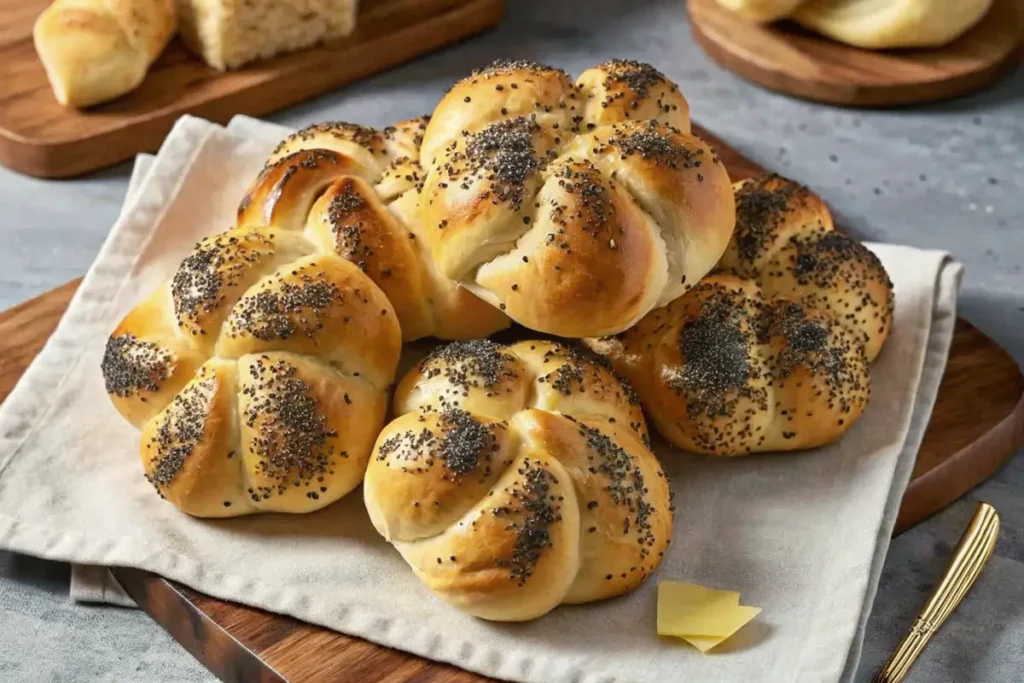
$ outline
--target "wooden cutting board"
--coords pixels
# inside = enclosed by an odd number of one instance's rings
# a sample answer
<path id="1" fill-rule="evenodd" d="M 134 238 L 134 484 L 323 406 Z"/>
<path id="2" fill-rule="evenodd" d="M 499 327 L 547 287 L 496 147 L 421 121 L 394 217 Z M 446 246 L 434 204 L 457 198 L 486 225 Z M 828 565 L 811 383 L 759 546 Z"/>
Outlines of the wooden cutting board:
<path id="1" fill-rule="evenodd" d="M 274 614 L 208 597 L 149 573 L 121 568 L 113 571 L 128 593 L 183 646 L 222 680 L 243 683 L 278 681 L 321 683 L 340 681 L 466 683 L 486 680 L 474 674 Z M 897 534 L 943 508 L 992 474 L 1024 444 L 1024 378 L 1012 358 L 974 327 L 960 319 L 957 324 L 950 357 L 909 487 L 904 497 L 896 527 Z M 76 280 L 0 315 L 0 401 L 6 396 L 53 330 L 79 284 Z M 762 171 L 709 133 L 697 129 L 719 152 L 734 181 Z"/>
<path id="2" fill-rule="evenodd" d="M 125 160 L 141 152 L 155 151 L 179 116 L 189 113 L 223 124 L 236 114 L 263 115 L 412 59 L 428 51 L 465 38 L 499 23 L 505 0 L 361 0 L 355 33 L 342 40 L 257 63 L 226 74 L 209 68 L 175 39 L 153 66 L 139 89 L 111 102 L 82 111 L 63 107 L 55 100 L 32 42 L 32 26 L 37 16 L 52 0 L 0 0 L 0 164 L 26 174 L 44 177 L 70 177 Z"/>
<path id="3" fill-rule="evenodd" d="M 786 21 L 762 25 L 754 23 L 722 7 L 717 0 L 688 0 L 688 12 L 693 36 L 710 57 L 735 73 L 766 88 L 816 101 L 855 107 L 907 105 L 956 97 L 986 86 L 1019 66 L 1022 37 L 1020 0 L 995 0 L 990 10 L 980 23 L 949 45 L 933 49 L 870 51 L 834 42 Z"/>

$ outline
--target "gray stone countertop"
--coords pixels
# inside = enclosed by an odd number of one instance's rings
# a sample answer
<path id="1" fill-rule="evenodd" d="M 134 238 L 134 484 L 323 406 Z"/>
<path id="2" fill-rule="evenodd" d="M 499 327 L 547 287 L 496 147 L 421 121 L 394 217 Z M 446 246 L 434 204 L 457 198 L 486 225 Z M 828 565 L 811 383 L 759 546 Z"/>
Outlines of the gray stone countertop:
<path id="1" fill-rule="evenodd" d="M 611 56 L 649 61 L 679 83 L 691 105 L 693 118 L 757 162 L 807 183 L 827 200 L 840 223 L 865 238 L 948 250 L 967 265 L 960 311 L 1023 362 L 1024 351 L 1024 69 L 985 92 L 943 103 L 893 111 L 854 111 L 805 102 L 763 91 L 711 63 L 691 40 L 682 0 L 511 0 L 502 28 L 269 118 L 294 127 L 331 118 L 380 125 L 429 111 L 441 92 L 470 69 L 500 57 L 527 58 L 552 63 L 574 74 Z M 993 502 L 1004 518 L 996 553 L 974 590 L 934 640 L 909 677 L 910 682 L 1020 681 L 1024 661 L 1024 459 L 1020 454 L 994 478 L 939 515 L 893 541 L 869 626 L 858 680 L 867 680 L 902 635 L 941 572 L 978 499 Z M 0 552 L 0 680 L 9 681 L 206 681 L 212 676 L 140 611 L 75 605 L 67 598 L 67 566 Z M 0 201 L 5 249 L 0 250 L 0 308 L 11 306 L 82 274 L 87 269 L 123 203 L 130 166 L 124 164 L 72 181 L 48 181 L 24 177 L 0 167 Z"/>

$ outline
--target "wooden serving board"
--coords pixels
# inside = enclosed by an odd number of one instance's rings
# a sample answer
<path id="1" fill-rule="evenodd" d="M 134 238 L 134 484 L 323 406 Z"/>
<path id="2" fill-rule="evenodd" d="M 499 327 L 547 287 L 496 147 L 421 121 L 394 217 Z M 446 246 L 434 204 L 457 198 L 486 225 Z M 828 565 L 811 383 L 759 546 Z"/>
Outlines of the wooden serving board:
<path id="1" fill-rule="evenodd" d="M 212 598 L 154 575 L 120 567 L 113 572 L 130 595 L 183 646 L 223 681 L 245 683 L 280 681 L 327 683 L 340 680 L 353 681 L 468 683 L 487 679 L 449 666 L 267 612 Z M 897 534 L 938 511 L 990 476 L 1024 444 L 1024 378 L 1012 358 L 971 324 L 958 320 L 951 354 L 910 484 L 904 497 L 896 526 Z M 0 314 L 0 401 L 6 396 L 52 332 L 80 282 L 74 281 Z M 763 171 L 709 133 L 696 130 L 717 149 L 735 181 Z"/>
<path id="2" fill-rule="evenodd" d="M 980 23 L 951 44 L 934 49 L 870 51 L 829 40 L 787 21 L 763 25 L 756 24 L 722 7 L 717 0 L 688 0 L 688 13 L 694 38 L 714 60 L 743 77 L 767 88 L 806 99 L 852 107 L 901 106 L 956 97 L 986 86 L 1019 66 L 1022 38 L 1020 0 L 997 0 Z"/>
<path id="3" fill-rule="evenodd" d="M 412 59 L 428 51 L 465 38 L 499 23 L 505 0 L 361 0 L 356 31 L 342 40 L 247 66 L 225 74 L 208 67 L 176 39 L 168 46 L 137 90 L 108 103 L 82 111 L 63 107 L 55 100 L 31 39 L 34 20 L 52 0 L 0 0 L 0 164 L 26 174 L 44 177 L 70 177 L 122 161 L 138 153 L 156 150 L 177 118 L 186 112 L 223 124 L 236 114 L 262 115 Z"/>

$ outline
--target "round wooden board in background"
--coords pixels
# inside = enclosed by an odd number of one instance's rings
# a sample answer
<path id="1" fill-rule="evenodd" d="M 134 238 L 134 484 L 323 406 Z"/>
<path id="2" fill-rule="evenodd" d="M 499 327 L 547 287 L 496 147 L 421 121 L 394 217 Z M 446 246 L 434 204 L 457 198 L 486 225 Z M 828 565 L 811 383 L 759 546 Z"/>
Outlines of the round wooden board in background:
<path id="1" fill-rule="evenodd" d="M 872 51 L 840 44 L 805 30 L 791 22 L 758 25 L 720 6 L 716 0 L 688 0 L 688 11 L 693 36 L 711 58 L 735 73 L 768 89 L 811 100 L 853 107 L 902 106 L 956 97 L 987 86 L 1019 65 L 1022 40 L 1021 14 L 1016 0 L 995 0 L 991 9 L 978 25 L 949 45 L 934 49 Z"/>

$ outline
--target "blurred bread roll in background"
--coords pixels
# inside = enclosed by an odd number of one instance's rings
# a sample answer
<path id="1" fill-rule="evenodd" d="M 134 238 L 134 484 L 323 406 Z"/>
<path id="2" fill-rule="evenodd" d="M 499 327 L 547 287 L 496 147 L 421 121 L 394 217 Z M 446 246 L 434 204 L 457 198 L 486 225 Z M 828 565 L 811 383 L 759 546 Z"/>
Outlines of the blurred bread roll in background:
<path id="1" fill-rule="evenodd" d="M 958 38 L 980 21 L 992 5 L 992 0 L 811 0 L 800 5 L 791 16 L 800 24 L 835 40 L 862 48 L 874 49 L 936 47 L 944 45 Z"/>
<path id="2" fill-rule="evenodd" d="M 804 0 L 718 0 L 720 5 L 739 14 L 744 17 L 757 22 L 769 22 L 789 16 Z"/>
<path id="3" fill-rule="evenodd" d="M 788 18 L 831 39 L 857 47 L 868 49 L 916 48 L 938 47 L 949 43 L 961 36 L 980 21 L 992 6 L 993 0 L 717 0 L 721 6 L 755 22 L 764 23 Z"/>
<path id="4" fill-rule="evenodd" d="M 173 0 L 57 0 L 38 17 L 33 30 L 34 44 L 56 98 L 62 105 L 83 108 L 113 99 L 133 90 L 142 82 L 149 68 L 163 50 L 175 31 L 175 18 Z"/>

